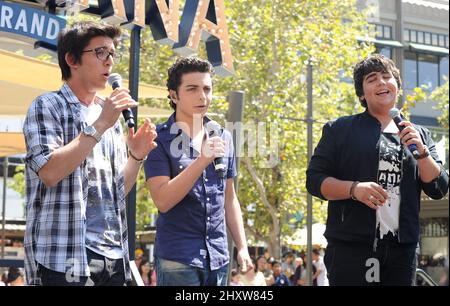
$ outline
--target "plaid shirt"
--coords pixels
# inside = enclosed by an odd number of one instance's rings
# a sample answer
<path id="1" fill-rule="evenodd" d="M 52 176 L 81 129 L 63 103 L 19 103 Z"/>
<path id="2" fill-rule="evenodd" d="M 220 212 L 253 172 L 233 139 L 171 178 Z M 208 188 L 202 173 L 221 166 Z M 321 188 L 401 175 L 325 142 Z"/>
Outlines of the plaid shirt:
<path id="1" fill-rule="evenodd" d="M 38 263 L 51 270 L 81 276 L 90 276 L 86 252 L 86 209 L 88 193 L 88 179 L 85 161 L 71 174 L 63 179 L 54 187 L 46 187 L 38 176 L 38 171 L 50 160 L 53 150 L 66 145 L 78 136 L 86 123 L 80 121 L 81 104 L 68 85 L 64 84 L 58 92 L 47 93 L 35 99 L 29 108 L 23 128 L 27 148 L 26 163 L 26 231 L 24 240 L 25 252 L 25 267 L 28 284 L 39 285 L 41 281 L 37 272 Z M 126 279 L 131 280 L 129 263 L 128 239 L 123 169 L 127 160 L 126 148 L 123 139 L 123 130 L 118 120 L 113 128 L 114 140 L 114 153 L 111 157 L 112 163 L 115 203 L 120 225 L 122 247 L 124 252 L 124 268 Z"/>

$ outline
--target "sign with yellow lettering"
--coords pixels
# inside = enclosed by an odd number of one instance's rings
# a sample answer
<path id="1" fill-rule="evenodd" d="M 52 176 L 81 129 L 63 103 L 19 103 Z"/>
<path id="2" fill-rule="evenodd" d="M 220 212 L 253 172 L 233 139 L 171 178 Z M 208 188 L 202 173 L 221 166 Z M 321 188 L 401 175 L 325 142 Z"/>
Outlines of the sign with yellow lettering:
<path id="1" fill-rule="evenodd" d="M 162 44 L 170 44 L 176 52 L 186 56 L 197 52 L 200 40 L 205 43 L 208 59 L 215 68 L 217 74 L 225 76 L 234 74 L 233 61 L 223 0 L 187 0 L 179 23 L 179 0 L 98 0 L 98 9 L 103 20 L 109 23 L 121 25 L 127 27 L 149 25 L 155 40 Z M 72 11 L 81 10 L 89 10 L 89 6 L 93 1 L 72 0 L 66 2 L 66 9 Z"/>

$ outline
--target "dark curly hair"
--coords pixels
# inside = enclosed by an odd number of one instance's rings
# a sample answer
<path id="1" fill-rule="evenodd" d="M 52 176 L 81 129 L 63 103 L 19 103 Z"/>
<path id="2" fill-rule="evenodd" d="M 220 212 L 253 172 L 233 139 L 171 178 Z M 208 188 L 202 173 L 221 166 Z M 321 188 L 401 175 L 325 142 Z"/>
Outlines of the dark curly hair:
<path id="1" fill-rule="evenodd" d="M 168 90 L 174 90 L 178 95 L 178 90 L 181 83 L 182 78 L 183 74 L 192 73 L 190 72 L 210 73 L 212 77 L 214 74 L 213 67 L 208 61 L 200 59 L 191 55 L 190 57 L 183 57 L 176 60 L 172 66 L 168 69 L 168 73 L 167 86 Z M 170 99 L 170 104 L 173 109 L 176 110 L 176 104 L 174 103 L 169 94 L 168 98 Z"/>
<path id="2" fill-rule="evenodd" d="M 353 73 L 355 90 L 356 94 L 360 99 L 360 102 L 363 107 L 367 108 L 367 101 L 361 98 L 364 95 L 363 86 L 364 77 L 373 72 L 388 72 L 392 74 L 396 80 L 399 90 L 402 85 L 399 69 L 396 67 L 394 62 L 390 59 L 380 54 L 373 54 L 356 64 Z"/>

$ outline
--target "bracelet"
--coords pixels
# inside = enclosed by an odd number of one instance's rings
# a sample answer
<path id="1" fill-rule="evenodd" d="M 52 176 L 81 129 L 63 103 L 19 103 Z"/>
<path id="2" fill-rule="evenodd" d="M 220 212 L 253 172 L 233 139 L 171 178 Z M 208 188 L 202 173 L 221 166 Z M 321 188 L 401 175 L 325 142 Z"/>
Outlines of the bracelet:
<path id="1" fill-rule="evenodd" d="M 424 147 L 424 152 L 418 156 L 417 155 L 416 160 L 418 160 L 428 157 L 430 154 L 428 147 L 426 145 L 422 146 Z"/>
<path id="2" fill-rule="evenodd" d="M 141 163 L 145 161 L 147 158 L 147 156 L 141 159 L 139 159 L 132 154 L 130 149 L 129 151 L 128 149 L 129 156 L 135 160 L 136 161 Z"/>
<path id="3" fill-rule="evenodd" d="M 360 181 L 354 181 L 352 184 L 349 192 L 351 199 L 356 201 L 357 200 L 355 196 L 354 195 L 354 190 L 356 186 L 359 182 Z"/>

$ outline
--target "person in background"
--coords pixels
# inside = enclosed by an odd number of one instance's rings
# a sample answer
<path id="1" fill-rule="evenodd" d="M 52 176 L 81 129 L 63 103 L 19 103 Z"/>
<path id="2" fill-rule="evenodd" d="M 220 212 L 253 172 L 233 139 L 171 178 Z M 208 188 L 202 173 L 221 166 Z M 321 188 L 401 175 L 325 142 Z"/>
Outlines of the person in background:
<path id="1" fill-rule="evenodd" d="M 229 285 L 232 286 L 244 286 L 244 285 L 240 280 L 240 274 L 236 269 L 232 269 L 231 274 L 231 280 Z"/>
<path id="2" fill-rule="evenodd" d="M 292 284 L 294 286 L 300 286 L 302 285 L 301 281 L 303 273 L 303 260 L 301 257 L 297 257 L 295 260 L 296 268 L 293 279 Z"/>
<path id="3" fill-rule="evenodd" d="M 138 269 L 142 279 L 145 286 L 151 286 L 152 281 L 151 276 L 151 267 L 150 263 L 146 258 L 142 258 Z"/>
<path id="4" fill-rule="evenodd" d="M 7 284 L 7 286 L 24 286 L 25 284 L 24 278 L 22 273 L 19 268 L 14 267 L 10 267 L 8 270 L 8 274 L 6 282 Z"/>
<path id="5" fill-rule="evenodd" d="M 256 261 L 254 257 L 252 256 L 253 269 L 241 273 L 241 279 L 242 283 L 246 286 L 267 286 L 266 281 L 262 272 L 258 270 Z"/>
<path id="6" fill-rule="evenodd" d="M 272 264 L 274 283 L 270 286 L 290 286 L 290 284 L 289 280 L 286 275 L 282 273 L 281 266 L 281 265 L 278 261 L 274 261 Z"/>
<path id="7" fill-rule="evenodd" d="M 272 267 L 268 268 L 268 264 L 269 265 L 265 256 L 263 255 L 259 255 L 256 261 L 257 269 L 257 271 L 262 272 L 266 281 L 266 285 L 269 286 L 273 283 L 273 272 L 271 268 Z"/>
<path id="8" fill-rule="evenodd" d="M 283 263 L 281 265 L 282 273 L 287 276 L 287 277 L 291 283 L 292 286 L 293 277 L 295 272 L 296 267 L 294 261 L 295 257 L 293 253 L 290 251 L 286 253 Z"/>
<path id="9" fill-rule="evenodd" d="M 316 268 L 316 272 L 314 274 L 313 278 L 317 280 L 317 286 L 329 286 L 329 282 L 328 282 L 326 266 L 325 265 L 318 249 L 313 249 L 312 254 L 313 264 Z"/>

